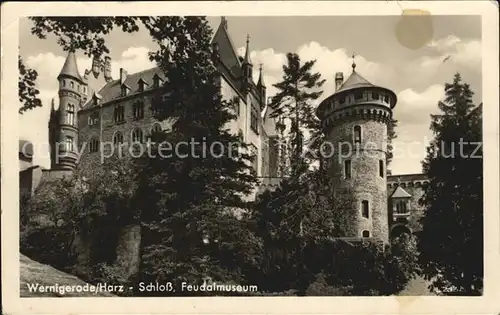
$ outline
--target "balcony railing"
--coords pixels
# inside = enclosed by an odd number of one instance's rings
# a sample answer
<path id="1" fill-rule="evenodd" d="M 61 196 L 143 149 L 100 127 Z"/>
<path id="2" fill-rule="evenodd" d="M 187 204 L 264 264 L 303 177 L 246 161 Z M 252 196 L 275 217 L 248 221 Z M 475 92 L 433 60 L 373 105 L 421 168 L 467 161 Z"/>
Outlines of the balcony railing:
<path id="1" fill-rule="evenodd" d="M 393 217 L 396 218 L 406 218 L 410 216 L 410 212 L 409 210 L 405 210 L 403 211 L 397 211 L 393 212 Z"/>

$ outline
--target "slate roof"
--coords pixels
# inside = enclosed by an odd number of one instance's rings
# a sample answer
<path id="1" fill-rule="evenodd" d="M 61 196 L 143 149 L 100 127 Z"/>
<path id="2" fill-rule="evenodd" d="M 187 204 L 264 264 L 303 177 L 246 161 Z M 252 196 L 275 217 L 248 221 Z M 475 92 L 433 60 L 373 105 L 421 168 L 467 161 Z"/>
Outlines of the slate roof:
<path id="1" fill-rule="evenodd" d="M 341 86 L 337 91 L 336 93 L 342 92 L 348 90 L 361 87 L 375 87 L 375 85 L 374 85 L 360 75 L 355 71 L 353 71 L 351 75 L 349 77 Z"/>
<path id="2" fill-rule="evenodd" d="M 144 92 L 139 92 L 139 81 L 142 80 L 146 82 L 145 90 L 152 89 L 154 88 L 153 81 L 154 76 L 157 75 L 163 80 L 166 80 L 163 71 L 159 67 L 155 67 L 150 69 L 145 70 L 132 74 L 128 74 L 124 84 L 131 89 L 129 95 L 137 94 Z M 121 88 L 120 79 L 109 82 L 97 93 L 102 97 L 101 104 L 103 104 L 115 99 L 121 98 Z M 95 106 L 91 99 L 90 99 L 82 109 L 87 109 Z"/>
<path id="3" fill-rule="evenodd" d="M 64 64 L 58 77 L 62 75 L 70 76 L 79 80 L 83 82 L 83 80 L 78 70 L 75 53 L 73 52 L 69 52 Z"/>
<path id="4" fill-rule="evenodd" d="M 241 63 L 235 47 L 227 31 L 227 22 L 222 21 L 219 26 L 212 40 L 212 43 L 217 43 L 219 46 L 219 53 L 221 62 L 237 77 L 241 76 Z"/>
<path id="5" fill-rule="evenodd" d="M 407 192 L 400 186 L 399 185 L 391 196 L 391 198 L 407 198 L 413 196 Z"/>

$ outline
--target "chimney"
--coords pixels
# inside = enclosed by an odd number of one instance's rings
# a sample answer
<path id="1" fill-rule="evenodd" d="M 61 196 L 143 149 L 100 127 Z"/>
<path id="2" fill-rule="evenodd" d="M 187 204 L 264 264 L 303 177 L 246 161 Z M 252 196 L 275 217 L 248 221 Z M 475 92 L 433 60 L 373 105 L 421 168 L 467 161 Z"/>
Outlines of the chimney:
<path id="1" fill-rule="evenodd" d="M 125 81 L 127 77 L 127 71 L 125 69 L 121 68 L 120 69 L 120 83 L 123 84 L 124 84 Z"/>
<path id="2" fill-rule="evenodd" d="M 104 60 L 104 76 L 105 80 L 109 82 L 110 81 L 112 80 L 111 70 L 111 58 L 110 56 L 106 56 Z"/>
<path id="3" fill-rule="evenodd" d="M 335 91 L 338 91 L 343 83 L 344 78 L 343 77 L 343 73 L 341 72 L 337 72 L 335 75 Z"/>

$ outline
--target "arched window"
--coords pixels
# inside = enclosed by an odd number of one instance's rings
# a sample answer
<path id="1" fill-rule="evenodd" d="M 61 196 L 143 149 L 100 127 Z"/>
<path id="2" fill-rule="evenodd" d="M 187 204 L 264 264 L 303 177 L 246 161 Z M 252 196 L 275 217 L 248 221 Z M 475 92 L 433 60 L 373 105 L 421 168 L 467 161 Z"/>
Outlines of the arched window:
<path id="1" fill-rule="evenodd" d="M 379 160 L 379 176 L 383 178 L 384 176 L 384 164 L 383 160 Z"/>
<path id="2" fill-rule="evenodd" d="M 116 147 L 116 145 L 121 145 L 123 142 L 123 134 L 120 132 L 116 132 L 114 136 L 113 137 L 113 143 Z"/>
<path id="3" fill-rule="evenodd" d="M 70 87 L 73 88 L 74 88 L 74 82 L 72 81 L 70 81 Z"/>
<path id="4" fill-rule="evenodd" d="M 370 236 L 370 232 L 368 230 L 364 230 L 362 233 L 363 238 L 369 238 Z"/>
<path id="5" fill-rule="evenodd" d="M 143 143 L 144 139 L 142 130 L 139 128 L 137 128 L 132 131 L 132 142 L 135 143 Z"/>
<path id="6" fill-rule="evenodd" d="M 361 130 L 361 126 L 357 125 L 355 126 L 354 127 L 354 143 L 356 144 L 360 144 L 362 140 L 361 137 L 362 137 Z"/>
<path id="7" fill-rule="evenodd" d="M 365 218 L 369 218 L 369 202 L 367 200 L 363 200 L 362 203 L 362 216 Z"/>
<path id="8" fill-rule="evenodd" d="M 99 150 L 99 140 L 95 139 L 97 138 L 92 138 L 89 145 L 89 150 L 91 153 L 96 152 L 100 151 Z"/>
<path id="9" fill-rule="evenodd" d="M 75 106 L 72 104 L 68 104 L 67 109 L 67 124 L 72 126 L 75 125 Z"/>

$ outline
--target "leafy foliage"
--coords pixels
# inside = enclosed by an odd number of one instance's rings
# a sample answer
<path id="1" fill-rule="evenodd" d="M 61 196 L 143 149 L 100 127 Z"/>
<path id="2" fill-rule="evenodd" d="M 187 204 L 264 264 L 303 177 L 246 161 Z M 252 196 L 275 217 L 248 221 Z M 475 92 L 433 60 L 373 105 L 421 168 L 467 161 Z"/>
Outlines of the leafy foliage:
<path id="1" fill-rule="evenodd" d="M 424 274 L 433 281 L 432 288 L 448 294 L 478 295 L 482 293 L 483 263 L 483 176 L 481 114 L 481 108 L 475 108 L 472 99 L 473 93 L 467 83 L 463 83 L 459 74 L 455 74 L 453 82 L 445 85 L 446 99 L 438 104 L 442 114 L 432 116 L 431 128 L 435 134 L 435 138 L 427 149 L 427 156 L 423 163 L 424 170 L 431 181 L 424 191 L 421 202 L 427 209 L 426 215 L 422 220 L 423 229 L 419 239 L 419 247 Z"/>
<path id="2" fill-rule="evenodd" d="M 38 74 L 35 70 L 28 68 L 24 63 L 20 55 L 18 60 L 19 74 L 19 79 L 18 83 L 19 95 L 19 100 L 21 104 L 19 111 L 20 115 L 21 114 L 26 111 L 37 107 L 41 107 L 42 103 L 38 96 L 40 92 L 36 87 L 36 81 Z"/>
<path id="3" fill-rule="evenodd" d="M 222 99 L 217 81 L 218 75 L 214 64 L 210 43 L 212 33 L 203 17 L 174 17 L 151 18 L 146 25 L 160 49 L 151 55 L 164 71 L 166 78 L 163 88 L 168 97 L 168 106 L 158 106 L 158 118 L 177 117 L 172 133 L 157 136 L 158 143 L 168 143 L 174 148 L 181 148 L 167 157 L 161 151 L 160 145 L 153 145 L 152 150 L 155 154 L 138 161 L 140 182 L 137 198 L 142 201 L 141 206 L 144 231 L 144 251 L 141 275 L 145 280 L 198 283 L 207 278 L 223 281 L 242 281 L 242 269 L 252 265 L 259 242 L 252 237 L 243 221 L 236 219 L 234 211 L 248 207 L 243 197 L 251 192 L 257 182 L 249 163 L 252 157 L 243 143 L 226 128 L 228 122 L 235 118 L 232 103 Z M 177 144 L 190 143 L 190 147 Z"/>
<path id="4" fill-rule="evenodd" d="M 325 81 L 321 79 L 321 74 L 312 72 L 316 60 L 307 61 L 302 63 L 299 56 L 294 53 L 287 53 L 287 64 L 283 66 L 283 76 L 282 81 L 272 85 L 278 89 L 278 93 L 273 97 L 270 105 L 274 110 L 272 116 L 288 119 L 292 122 L 290 133 L 293 139 L 292 144 L 292 150 L 294 155 L 293 160 L 295 164 L 292 171 L 296 174 L 304 161 L 302 155 L 303 145 L 306 143 L 305 138 L 304 131 L 311 132 L 310 139 L 321 138 L 321 132 L 319 126 L 319 120 L 314 113 L 313 102 L 319 98 L 323 92 L 321 88 Z M 312 145 L 313 148 L 315 143 L 319 146 L 320 141 L 315 141 Z"/>

